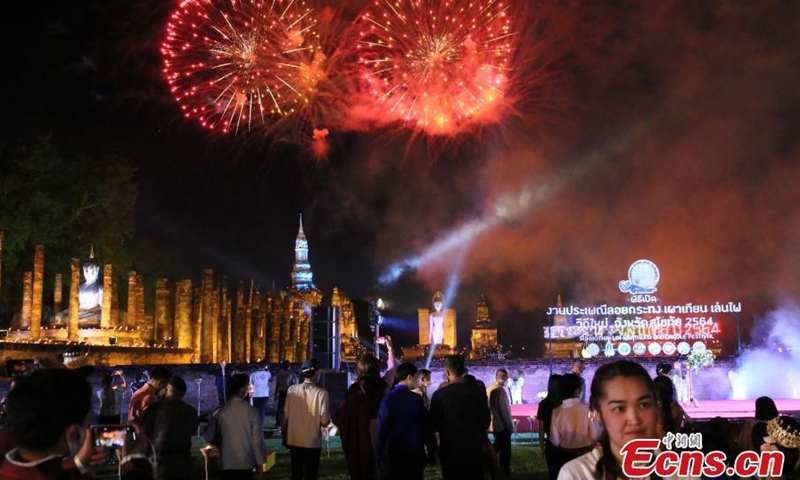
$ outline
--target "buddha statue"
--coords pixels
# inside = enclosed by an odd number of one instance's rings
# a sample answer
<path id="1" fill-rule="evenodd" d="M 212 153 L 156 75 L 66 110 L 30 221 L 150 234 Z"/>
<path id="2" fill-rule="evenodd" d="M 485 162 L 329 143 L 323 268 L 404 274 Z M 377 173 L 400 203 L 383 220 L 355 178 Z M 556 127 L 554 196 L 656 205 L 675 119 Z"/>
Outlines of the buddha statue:
<path id="1" fill-rule="evenodd" d="M 103 284 L 98 282 L 100 267 L 95 258 L 92 245 L 89 257 L 82 265 L 83 274 L 85 281 L 79 288 L 79 304 L 81 313 L 96 309 L 99 311 L 102 305 L 103 293 Z"/>
<path id="2" fill-rule="evenodd" d="M 91 327 L 99 325 L 102 307 L 103 291 L 102 281 L 99 281 L 100 266 L 95 258 L 92 246 L 88 259 L 83 262 L 82 267 L 84 282 L 79 287 L 79 320 L 81 327 Z M 69 317 L 69 308 L 55 314 L 55 322 L 62 325 L 68 321 Z"/>
<path id="3" fill-rule="evenodd" d="M 443 310 L 444 304 L 444 294 L 440 291 L 436 291 L 432 300 L 433 310 L 430 314 L 429 321 L 429 343 L 432 345 L 440 345 L 444 344 L 444 314 Z"/>

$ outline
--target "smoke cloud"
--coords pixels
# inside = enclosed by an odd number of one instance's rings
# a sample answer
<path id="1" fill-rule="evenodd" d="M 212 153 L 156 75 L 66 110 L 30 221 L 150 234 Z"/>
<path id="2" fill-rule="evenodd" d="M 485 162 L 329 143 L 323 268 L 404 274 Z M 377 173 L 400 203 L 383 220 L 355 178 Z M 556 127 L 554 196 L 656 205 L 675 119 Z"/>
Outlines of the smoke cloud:
<path id="1" fill-rule="evenodd" d="M 407 139 L 395 137 L 371 142 L 355 155 L 347 192 L 336 192 L 343 204 L 355 207 L 343 214 L 360 219 L 377 236 L 374 261 L 383 268 L 424 253 L 429 247 L 469 224 L 491 223 L 491 227 L 419 267 L 413 275 L 431 291 L 442 288 L 461 249 L 467 247 L 462 274 L 462 288 L 485 292 L 497 309 L 528 309 L 553 304 L 560 290 L 569 303 L 621 302 L 616 286 L 633 260 L 649 257 L 662 269 L 658 293 L 668 302 L 742 300 L 746 318 L 769 309 L 781 298 L 796 298 L 800 290 L 800 158 L 798 147 L 800 100 L 795 84 L 800 75 L 800 39 L 788 33 L 797 30 L 799 17 L 786 11 L 796 8 L 780 1 L 750 2 L 568 2 L 535 3 L 536 28 L 525 30 L 521 58 L 527 59 L 517 87 L 532 97 L 519 96 L 519 114 L 471 139 L 446 145 L 433 162 L 424 145 L 404 146 Z M 548 80 L 526 90 L 525 80 L 539 73 Z"/>

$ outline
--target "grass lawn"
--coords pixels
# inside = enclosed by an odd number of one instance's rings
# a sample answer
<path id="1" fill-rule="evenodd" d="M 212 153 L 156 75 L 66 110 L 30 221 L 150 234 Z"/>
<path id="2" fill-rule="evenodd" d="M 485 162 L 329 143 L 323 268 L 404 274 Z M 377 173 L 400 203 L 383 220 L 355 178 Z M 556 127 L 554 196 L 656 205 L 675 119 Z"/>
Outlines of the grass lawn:
<path id="1" fill-rule="evenodd" d="M 547 470 L 538 447 L 528 443 L 512 445 L 512 480 L 545 480 L 547 476 Z M 342 450 L 338 438 L 332 440 L 329 454 L 323 449 L 319 473 L 319 478 L 327 480 L 345 480 L 349 478 Z M 262 477 L 266 479 L 290 479 L 290 460 L 288 450 L 280 445 L 280 440 L 267 440 L 267 449 L 277 451 L 276 465 Z M 441 471 L 438 465 L 425 470 L 425 479 L 441 479 Z"/>

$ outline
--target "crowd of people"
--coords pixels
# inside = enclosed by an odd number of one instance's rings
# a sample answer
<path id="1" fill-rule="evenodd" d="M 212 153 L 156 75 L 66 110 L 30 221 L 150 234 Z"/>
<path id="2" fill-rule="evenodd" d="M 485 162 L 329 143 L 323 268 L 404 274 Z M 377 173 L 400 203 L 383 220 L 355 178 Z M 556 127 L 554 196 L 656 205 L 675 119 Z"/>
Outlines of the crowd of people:
<path id="1" fill-rule="evenodd" d="M 386 479 L 423 479 L 426 467 L 439 463 L 444 480 L 501 479 L 511 476 L 512 435 L 517 426 L 511 412 L 523 372 L 498 369 L 488 387 L 468 372 L 463 356 L 451 355 L 444 360 L 445 380 L 430 397 L 431 372 L 408 362 L 397 364 L 391 354 L 384 374 L 381 361 L 370 353 L 359 358 L 356 369 L 357 379 L 348 388 L 342 403 L 332 412 L 329 392 L 318 384 L 321 372 L 315 360 L 304 361 L 297 373 L 284 361 L 273 376 L 266 364 L 250 374 L 235 372 L 222 378 L 226 389 L 220 407 L 205 419 L 184 400 L 187 381 L 158 366 L 136 380 L 125 419 L 119 413 L 128 383 L 120 370 L 103 374 L 95 395 L 100 402 L 97 420 L 102 425 L 123 424 L 124 440 L 115 453 L 120 478 L 127 480 L 192 479 L 192 437 L 199 433 L 219 451 L 219 479 L 249 479 L 265 465 L 264 418 L 271 397 L 277 405 L 276 428 L 289 452 L 292 480 L 318 479 L 324 432 L 338 429 L 349 477 L 355 480 Z M 672 379 L 670 364 L 659 365 L 655 379 L 638 363 L 622 360 L 604 364 L 596 370 L 587 394 L 583 362 L 577 359 L 569 372 L 548 377 L 547 396 L 539 403 L 537 415 L 540 447 L 551 479 L 623 479 L 621 449 L 630 440 L 663 437 L 668 433 L 702 432 L 704 451 L 721 450 L 731 458 L 742 450 L 781 450 L 786 457 L 782 479 L 797 479 L 800 426 L 794 418 L 781 415 L 770 397 L 756 399 L 756 418 L 738 428 L 721 417 L 704 423 L 689 423 Z M 7 423 L 0 428 L 0 479 L 90 479 L 93 471 L 108 466 L 112 451 L 97 440 L 98 432 L 90 428 L 93 392 L 84 372 L 51 366 L 17 378 L 3 404 Z"/>

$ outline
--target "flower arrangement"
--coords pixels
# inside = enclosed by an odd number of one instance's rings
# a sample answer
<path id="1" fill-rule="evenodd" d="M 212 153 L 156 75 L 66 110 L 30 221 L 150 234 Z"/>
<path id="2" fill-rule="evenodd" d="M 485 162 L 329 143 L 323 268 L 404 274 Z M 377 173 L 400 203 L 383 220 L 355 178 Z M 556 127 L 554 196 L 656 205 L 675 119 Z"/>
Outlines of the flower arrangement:
<path id="1" fill-rule="evenodd" d="M 686 358 L 684 364 L 690 370 L 696 372 L 703 368 L 709 367 L 713 365 L 715 360 L 715 355 L 709 350 L 700 351 L 694 350 Z"/>

